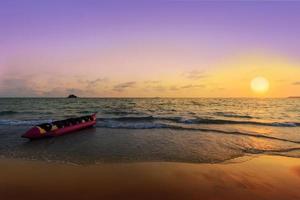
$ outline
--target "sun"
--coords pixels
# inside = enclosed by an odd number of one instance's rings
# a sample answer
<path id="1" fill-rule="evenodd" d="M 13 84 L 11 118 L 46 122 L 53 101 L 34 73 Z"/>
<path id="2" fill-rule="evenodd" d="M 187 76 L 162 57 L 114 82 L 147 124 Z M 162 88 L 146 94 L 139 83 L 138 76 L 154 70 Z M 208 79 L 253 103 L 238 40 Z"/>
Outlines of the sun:
<path id="1" fill-rule="evenodd" d="M 253 78 L 250 85 L 251 85 L 251 88 L 254 92 L 259 93 L 264 93 L 268 91 L 269 89 L 269 82 L 266 78 L 259 76 L 254 78 Z"/>

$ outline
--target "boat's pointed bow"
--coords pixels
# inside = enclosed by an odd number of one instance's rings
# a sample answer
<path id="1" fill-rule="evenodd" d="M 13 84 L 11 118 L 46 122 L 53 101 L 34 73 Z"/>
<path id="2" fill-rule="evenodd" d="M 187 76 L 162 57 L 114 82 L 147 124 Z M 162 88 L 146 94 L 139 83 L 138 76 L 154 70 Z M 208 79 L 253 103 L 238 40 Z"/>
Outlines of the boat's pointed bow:
<path id="1" fill-rule="evenodd" d="M 41 137 L 41 133 L 39 129 L 36 127 L 34 127 L 32 128 L 26 132 L 26 133 L 22 135 L 23 138 L 27 138 L 32 139 L 39 138 Z"/>

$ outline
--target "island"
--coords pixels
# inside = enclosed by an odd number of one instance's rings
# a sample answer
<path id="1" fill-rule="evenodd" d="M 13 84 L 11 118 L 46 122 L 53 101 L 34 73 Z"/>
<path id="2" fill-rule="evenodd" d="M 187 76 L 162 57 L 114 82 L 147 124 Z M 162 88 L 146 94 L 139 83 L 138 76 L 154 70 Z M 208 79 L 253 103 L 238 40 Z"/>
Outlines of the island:
<path id="1" fill-rule="evenodd" d="M 73 94 L 71 94 L 66 98 L 77 98 L 77 96 Z"/>

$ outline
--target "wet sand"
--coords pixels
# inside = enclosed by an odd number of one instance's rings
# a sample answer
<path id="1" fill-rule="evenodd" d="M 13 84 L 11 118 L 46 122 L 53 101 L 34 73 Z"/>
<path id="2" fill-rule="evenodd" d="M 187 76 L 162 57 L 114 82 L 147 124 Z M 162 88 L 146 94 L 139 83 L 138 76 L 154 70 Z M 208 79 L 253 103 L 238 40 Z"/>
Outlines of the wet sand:
<path id="1" fill-rule="evenodd" d="M 1 199 L 86 199 L 211 199 L 218 200 L 241 199 L 245 200 L 256 199 L 279 199 L 281 200 L 300 199 L 300 159 L 275 156 L 260 156 L 258 157 L 245 157 L 232 160 L 230 162 L 219 164 L 195 164 L 164 162 L 122 163 L 107 163 L 87 166 L 51 163 L 36 161 L 26 161 L 14 159 L 0 159 L 0 193 Z"/>

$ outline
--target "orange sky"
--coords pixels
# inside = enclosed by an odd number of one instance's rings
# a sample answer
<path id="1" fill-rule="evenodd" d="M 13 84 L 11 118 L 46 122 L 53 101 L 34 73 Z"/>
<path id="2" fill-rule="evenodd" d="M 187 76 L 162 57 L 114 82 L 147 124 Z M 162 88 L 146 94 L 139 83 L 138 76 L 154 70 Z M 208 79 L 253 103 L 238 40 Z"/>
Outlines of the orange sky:
<path id="1" fill-rule="evenodd" d="M 0 28 L 0 97 L 22 97 L 29 96 L 64 97 L 71 93 L 89 97 L 283 97 L 300 95 L 300 53 L 299 2 L 218 2 L 184 1 L 101 1 L 67 1 L 63 0 L 55 2 L 32 0 L 28 1 L 0 1 Z M 269 80 L 270 87 L 268 91 L 262 94 L 253 92 L 250 87 L 250 81 L 259 75 Z"/>
<path id="2" fill-rule="evenodd" d="M 192 65 L 201 67 L 188 70 L 181 70 L 180 68 L 164 69 L 150 73 L 143 73 L 143 70 L 136 69 L 137 73 L 131 74 L 127 74 L 126 69 L 131 68 L 124 63 L 117 74 L 108 77 L 101 71 L 96 68 L 88 72 L 79 73 L 53 72 L 48 71 L 42 74 L 40 72 L 34 73 L 19 73 L 13 70 L 7 70 L 3 73 L 1 89 L 9 94 L 9 89 L 18 91 L 17 95 L 24 96 L 65 96 L 70 93 L 74 93 L 80 96 L 99 97 L 283 97 L 300 95 L 300 83 L 298 82 L 300 73 L 300 68 L 297 62 L 275 56 L 264 54 L 257 55 L 248 53 L 226 58 L 212 64 L 210 68 L 201 68 L 202 62 L 196 60 Z M 269 81 L 270 87 L 268 91 L 262 94 L 252 91 L 250 85 L 251 80 L 258 76 L 264 77 Z M 135 62 L 143 63 L 143 59 L 137 58 Z M 160 64 L 157 60 L 156 63 Z"/>

